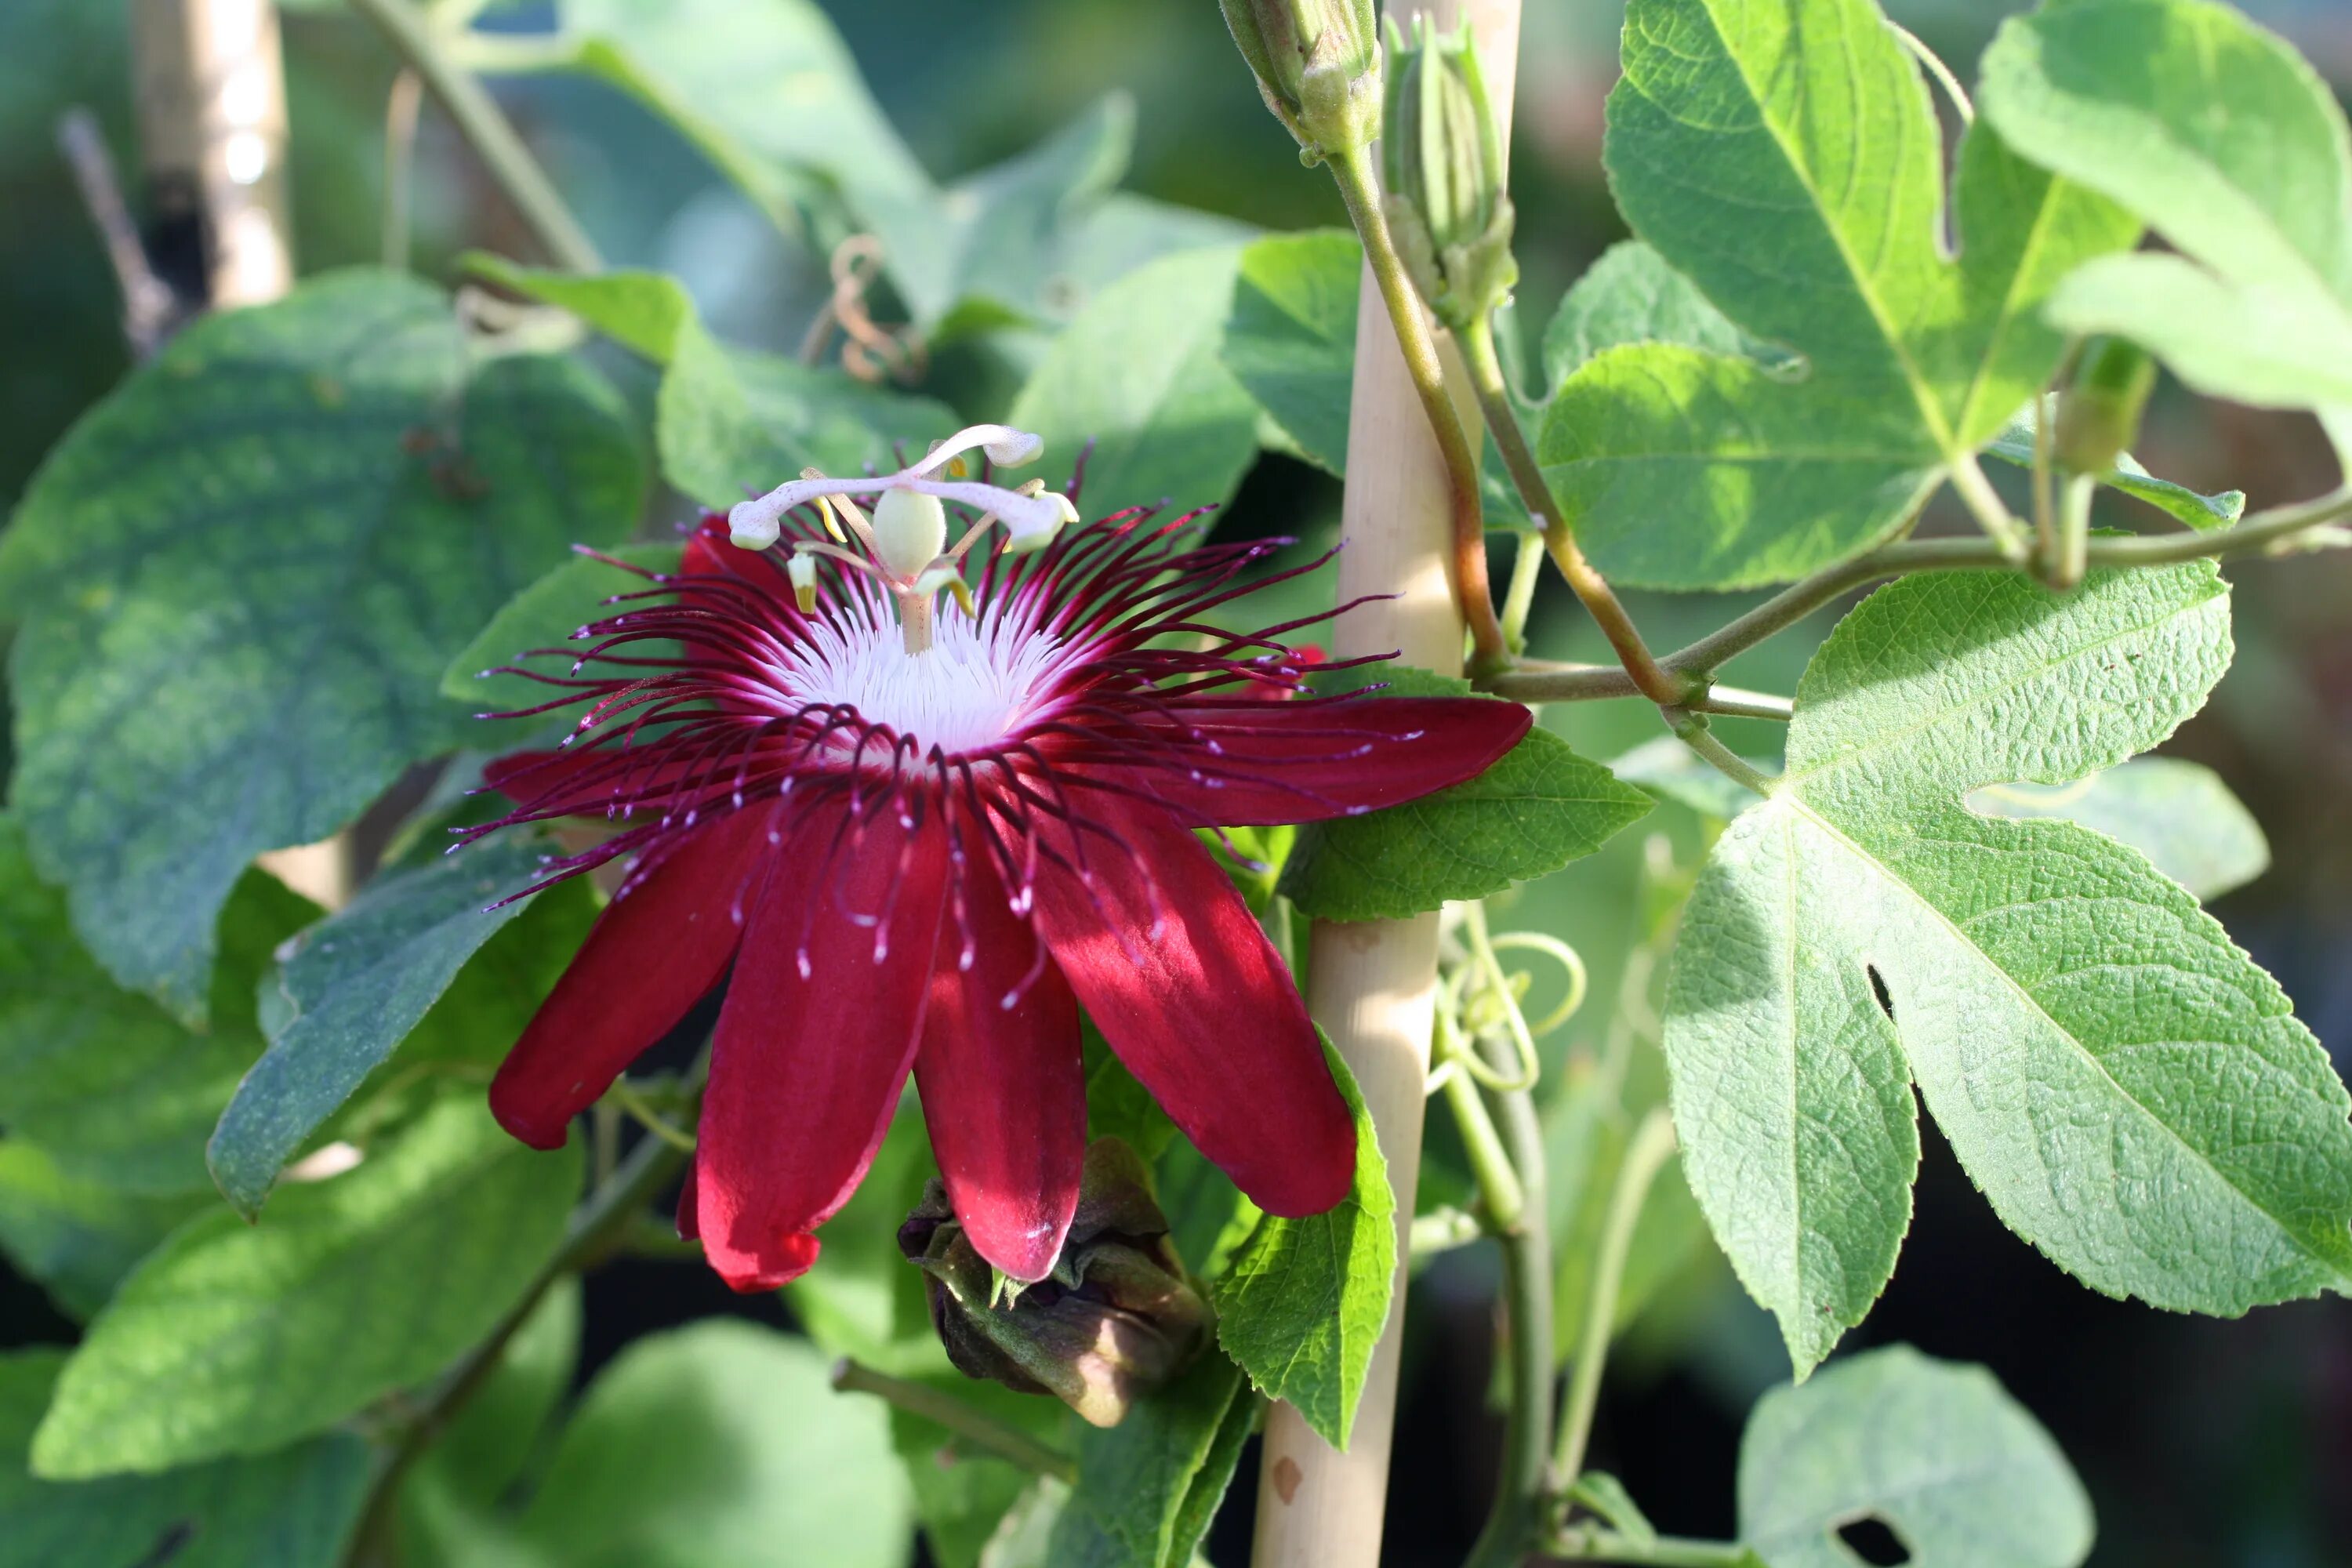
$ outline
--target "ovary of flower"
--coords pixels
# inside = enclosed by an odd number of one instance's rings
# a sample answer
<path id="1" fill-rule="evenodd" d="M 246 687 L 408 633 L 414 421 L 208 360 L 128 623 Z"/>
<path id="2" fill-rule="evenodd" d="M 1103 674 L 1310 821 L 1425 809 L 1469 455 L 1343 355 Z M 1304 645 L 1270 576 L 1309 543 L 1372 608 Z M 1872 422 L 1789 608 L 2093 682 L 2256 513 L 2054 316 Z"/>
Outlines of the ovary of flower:
<path id="1" fill-rule="evenodd" d="M 849 477 L 808 476 L 787 483 L 761 496 L 734 505 L 728 517 L 730 541 L 740 549 L 765 549 L 776 543 L 784 514 L 818 498 L 905 492 L 952 501 L 994 516 L 1006 531 L 1007 547 L 1016 552 L 1039 547 L 1076 514 L 1066 498 L 1052 492 L 1030 493 L 980 482 L 935 477 L 963 452 L 979 447 L 998 466 L 1016 466 L 1034 458 L 1043 450 L 1042 437 L 1003 426 L 985 425 L 968 427 L 949 437 L 917 463 L 889 475 Z"/>

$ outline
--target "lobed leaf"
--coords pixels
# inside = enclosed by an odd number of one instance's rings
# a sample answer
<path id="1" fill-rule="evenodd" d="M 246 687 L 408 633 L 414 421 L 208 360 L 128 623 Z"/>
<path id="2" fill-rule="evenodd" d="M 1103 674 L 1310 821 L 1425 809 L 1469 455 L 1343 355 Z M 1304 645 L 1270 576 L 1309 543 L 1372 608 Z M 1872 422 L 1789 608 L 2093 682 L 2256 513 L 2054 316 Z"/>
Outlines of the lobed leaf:
<path id="1" fill-rule="evenodd" d="M 2066 1458 L 2046 1431 L 1982 1367 L 1936 1361 L 1900 1344 L 1844 1359 L 1803 1385 L 1776 1389 L 1758 1403 L 1743 1436 L 1738 1478 L 1739 1536 L 1769 1568 L 1849 1568 L 1858 1558 L 1837 1539 L 1841 1528 L 1859 1519 L 1878 1519 L 1891 1529 L 1915 1563 L 1943 1568 L 2076 1568 L 2090 1552 L 2095 1530 L 2090 1503 Z"/>
<path id="2" fill-rule="evenodd" d="M 1817 1363 L 1884 1287 L 1906 1226 L 1918 1149 L 1911 1088 L 1915 1080 L 1961 1163 L 2011 1227 L 2094 1288 L 2177 1310 L 2234 1313 L 2352 1279 L 2352 1099 L 2280 991 L 2188 896 L 2129 847 L 2069 822 L 1988 819 L 1963 804 L 1968 793 L 1990 784 L 2067 783 L 2155 745 L 2200 705 L 2230 657 L 2225 588 L 2209 563 L 2098 576 L 2064 599 L 2016 577 L 1942 573 L 1902 580 L 1867 599 L 1825 642 L 1800 685 L 1783 780 L 1724 833 L 1694 892 L 1668 984 L 1665 1037 L 1686 1174 L 1750 1293 L 1777 1313 L 1801 1374 Z"/>
<path id="3" fill-rule="evenodd" d="M 2142 853 L 2156 868 L 2202 900 L 2210 900 L 2257 879 L 2270 865 L 2270 847 L 2257 822 L 2216 773 L 2201 764 L 2169 758 L 2142 757 L 2066 785 L 2008 784 L 1978 789 L 1968 797 L 1969 807 L 1982 815 L 2014 818 L 2063 817 L 2100 832 Z"/>
<path id="4" fill-rule="evenodd" d="M 1673 272 L 1686 277 L 1739 332 L 1801 355 L 1801 377 L 1727 353 L 1712 322 L 1705 348 L 1654 342 L 1606 350 L 1581 366 L 1556 393 L 1538 450 L 1561 510 L 1598 566 L 1622 582 L 1685 589 L 1746 586 L 1798 576 L 1899 531 L 1954 465 L 1969 461 L 2055 369 L 2064 341 L 2037 315 L 2042 298 L 2079 261 L 2130 245 L 2137 228 L 2117 207 L 2025 164 L 1979 128 L 1961 140 L 1954 199 L 1958 256 L 1946 254 L 1940 136 L 1919 70 L 1870 0 L 1633 0 L 1626 16 L 1623 79 L 1611 96 L 1605 160 L 1623 214 Z M 1682 297 L 1668 320 L 1693 326 L 1690 300 Z"/>
<path id="5" fill-rule="evenodd" d="M 2339 412 L 2352 407 L 2352 138 L 2335 94 L 2291 46 L 2229 7 L 2204 0 L 2053 0 L 2033 15 L 2006 22 L 1986 58 L 1981 99 L 1986 120 L 2024 156 L 2119 203 L 2147 222 L 2177 253 L 2108 257 L 2070 277 L 2048 302 L 2048 320 L 2067 332 L 2121 334 L 2147 347 L 2191 385 L 2210 395 L 2262 405 Z"/>

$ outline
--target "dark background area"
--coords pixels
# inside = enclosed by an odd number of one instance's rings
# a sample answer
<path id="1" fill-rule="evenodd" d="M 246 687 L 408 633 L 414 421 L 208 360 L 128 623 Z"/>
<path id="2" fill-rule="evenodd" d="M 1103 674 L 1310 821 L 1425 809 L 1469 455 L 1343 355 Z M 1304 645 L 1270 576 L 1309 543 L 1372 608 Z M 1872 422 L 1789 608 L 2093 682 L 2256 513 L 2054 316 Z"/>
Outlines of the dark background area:
<path id="1" fill-rule="evenodd" d="M 1906 1341 L 1935 1355 L 1984 1362 L 2054 1433 L 2089 1484 L 2100 1518 L 2099 1565 L 2331 1568 L 2352 1563 L 2352 1303 L 2328 1299 L 2221 1322 L 2168 1315 L 2087 1292 L 2008 1234 L 1932 1134 L 1909 1243 L 1887 1296 L 1851 1344 Z M 1017 151 L 1113 88 L 1136 96 L 1139 135 L 1129 187 L 1279 228 L 1340 222 L 1338 201 L 1264 112 L 1209 0 L 831 0 L 832 11 L 881 102 L 935 174 L 954 175 Z M 2277 974 L 2343 1069 L 2352 1063 L 2352 557 L 2341 554 L 2236 568 L 2239 660 L 2210 706 L 2168 750 L 2218 767 L 2272 836 L 2273 869 L 2216 908 L 2236 939 Z M 125 153 L 130 128 L 121 5 L 109 0 L 0 0 L 0 505 L 14 502 L 44 449 L 125 370 L 113 285 L 52 140 L 62 110 L 88 103 Z M 796 339 L 817 264 L 788 247 L 683 147 L 614 93 L 550 80 L 506 95 L 615 264 L 663 266 L 685 274 L 723 330 L 772 343 Z M 1769 1326 L 1717 1268 L 1694 1271 L 1665 1330 L 1633 1335 L 1604 1394 L 1593 1463 L 1619 1473 L 1664 1529 L 1703 1536 L 1731 1533 L 1738 1427 L 1755 1393 L 1787 1372 Z M 1523 271 L 1519 321 L 1530 337 L 1584 265 L 1622 232 L 1599 170 L 1601 101 L 1613 75 L 1616 6 L 1602 0 L 1529 0 L 1514 153 Z M 1487 1405 L 1492 1261 L 1473 1252 L 1431 1271 L 1415 1289 L 1387 1560 L 1402 1566 L 1458 1562 L 1484 1510 L 1497 1431 Z M 364 27 L 331 12 L 287 20 L 299 261 L 305 271 L 374 259 L 386 56 Z M 2335 481 L 2335 462 L 2308 421 L 2199 403 L 2167 387 L 2138 454 L 2158 472 L 2203 489 L 2243 488 L 2255 507 L 2315 494 Z M 587 1372 L 644 1331 L 713 1312 L 775 1313 L 773 1301 L 740 1301 L 698 1267 L 630 1262 L 590 1281 Z M 432 271 L 465 245 L 526 249 L 504 207 L 429 110 L 421 160 L 419 264 Z M 1633 924 L 1622 891 L 1639 847 L 1622 846 L 1557 878 L 1544 902 L 1602 973 Z M 1336 517 L 1336 483 L 1270 457 L 1245 484 L 1226 528 L 1313 534 Z M 2352 82 L 2352 5 L 2339 0 L 2249 6 L 2289 33 L 2338 84 Z M 1989 0 L 1916 0 L 1890 8 L 1960 68 L 1963 79 L 2004 6 Z M 37 1290 L 0 1268 L 0 1345 L 71 1338 Z M 1554 721 L 1601 756 L 1649 736 L 1651 721 L 1622 703 Z M 1255 1464 L 1247 1464 L 1211 1546 L 1219 1563 L 1245 1561 Z M 1804 648 L 1777 647 L 1734 677 L 1786 689 Z M 1726 618 L 1722 605 L 1636 602 L 1663 628 Z M 976 395 L 989 367 L 950 360 L 940 372 L 948 396 Z M 1540 603 L 1537 625 L 1574 626 L 1564 595 Z M 1604 1024 L 1597 1004 L 1569 1030 L 1570 1044 Z M 1539 637 L 1557 652 L 1579 647 L 1573 630 Z"/>

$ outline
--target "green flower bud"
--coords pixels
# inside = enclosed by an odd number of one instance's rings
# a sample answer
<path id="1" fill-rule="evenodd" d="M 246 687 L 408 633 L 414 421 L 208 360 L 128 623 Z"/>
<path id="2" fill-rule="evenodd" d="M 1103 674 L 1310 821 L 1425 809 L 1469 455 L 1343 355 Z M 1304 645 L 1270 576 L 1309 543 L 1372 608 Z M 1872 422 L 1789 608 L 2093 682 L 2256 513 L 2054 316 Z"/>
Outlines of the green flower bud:
<path id="1" fill-rule="evenodd" d="M 2096 476 L 2108 474 L 2137 437 L 2144 409 L 2156 382 L 2156 366 L 2147 354 L 2136 345 L 2118 338 L 2102 338 L 2086 346 L 2073 383 L 2061 395 L 2055 427 L 2055 453 L 2061 463 L 2074 473 Z"/>
<path id="2" fill-rule="evenodd" d="M 1165 1218 L 1150 1194 L 1149 1171 L 1125 1142 L 1104 1138 L 1087 1150 L 1078 1204 L 1062 1251 L 1048 1277 L 1030 1286 L 1006 1280 L 972 1247 L 936 1179 L 898 1235 L 902 1253 L 924 1268 L 931 1319 L 951 1363 L 969 1376 L 993 1380 L 1023 1393 L 1052 1393 L 1097 1427 L 1117 1425 L 1132 1403 L 1181 1370 L 1205 1339 L 1210 1313 L 1172 1248 Z"/>
<path id="3" fill-rule="evenodd" d="M 1380 135 L 1381 59 L 1371 0 L 1220 0 L 1228 27 L 1255 75 L 1266 105 L 1301 144 L 1303 159 L 1310 163 L 1367 144 Z"/>
<path id="4" fill-rule="evenodd" d="M 1415 18 L 1411 44 L 1390 22 L 1386 123 L 1382 142 L 1388 226 L 1408 271 L 1440 322 L 1457 331 L 1487 315 L 1503 303 L 1519 276 L 1511 247 L 1515 214 L 1505 185 L 1503 149 L 1467 22 L 1452 36 L 1433 32 L 1424 16 Z"/>

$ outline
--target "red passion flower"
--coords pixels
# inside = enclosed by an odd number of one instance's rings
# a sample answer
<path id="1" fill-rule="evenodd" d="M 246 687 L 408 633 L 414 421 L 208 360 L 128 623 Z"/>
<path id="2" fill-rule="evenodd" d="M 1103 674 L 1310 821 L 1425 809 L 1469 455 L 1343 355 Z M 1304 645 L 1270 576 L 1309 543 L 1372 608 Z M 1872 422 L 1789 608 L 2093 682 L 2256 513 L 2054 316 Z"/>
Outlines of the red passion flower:
<path id="1" fill-rule="evenodd" d="M 1478 773 L 1526 732 L 1528 710 L 1504 701 L 1311 696 L 1281 626 L 1243 637 L 1207 625 L 1207 613 L 1246 594 L 1272 542 L 1187 546 L 1190 518 L 1161 525 L 1135 511 L 1079 527 L 1062 496 L 955 478 L 971 447 L 1005 464 L 1035 455 L 1035 437 L 980 426 L 898 474 L 841 480 L 812 475 L 701 524 L 676 573 L 611 602 L 569 673 L 537 676 L 587 709 L 562 750 L 506 758 L 490 781 L 520 805 L 490 826 L 595 815 L 618 829 L 591 850 L 551 863 L 551 879 L 634 856 L 619 891 L 495 1079 L 491 1106 L 514 1136 L 542 1149 L 730 973 L 680 1221 L 737 1289 L 770 1289 L 803 1273 L 820 1250 L 814 1233 L 855 1191 L 912 1070 L 948 1195 L 976 1249 L 1010 1277 L 1034 1282 L 1051 1269 L 1076 1207 L 1087 1140 L 1078 1008 L 1198 1147 L 1265 1211 L 1293 1216 L 1329 1208 L 1350 1186 L 1356 1136 L 1292 977 L 1194 829 L 1334 818 L 1402 803 Z M 970 545 L 999 525 L 1008 539 L 965 575 Z M 970 522 L 950 549 L 946 501 Z"/>

